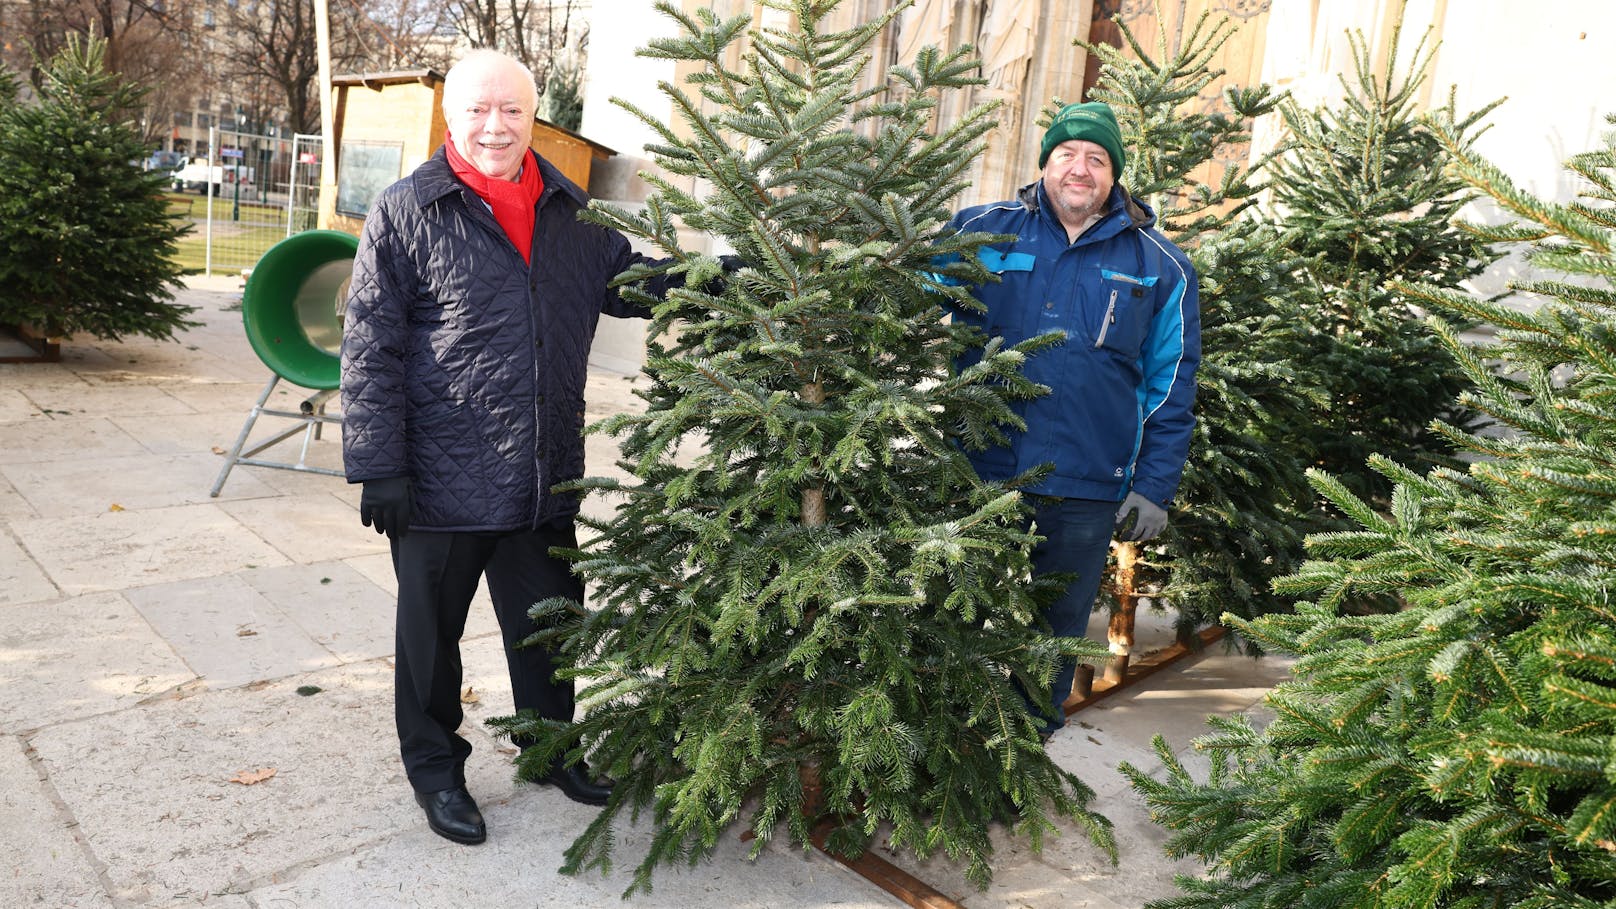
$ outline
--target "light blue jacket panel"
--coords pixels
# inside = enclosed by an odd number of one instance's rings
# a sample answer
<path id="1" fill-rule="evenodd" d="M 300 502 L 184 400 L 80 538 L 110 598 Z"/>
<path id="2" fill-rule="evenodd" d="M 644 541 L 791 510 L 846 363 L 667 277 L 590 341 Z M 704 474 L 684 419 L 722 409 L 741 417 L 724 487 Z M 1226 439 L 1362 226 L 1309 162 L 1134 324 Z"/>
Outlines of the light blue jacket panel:
<path id="1" fill-rule="evenodd" d="M 982 477 L 1002 481 L 1046 462 L 1055 470 L 1029 491 L 1054 496 L 1121 501 L 1130 489 L 1166 507 L 1177 491 L 1194 426 L 1195 375 L 1200 358 L 1197 274 L 1187 256 L 1156 229 L 1153 211 L 1114 186 L 1106 214 L 1073 243 L 1051 210 L 1040 181 L 1022 189 L 1017 200 L 967 208 L 951 220 L 952 230 L 1015 235 L 1015 240 L 982 248 L 978 258 L 1002 280 L 972 288 L 987 312 L 955 314 L 1011 344 L 1049 332 L 1064 332 L 1065 343 L 1028 359 L 1025 376 L 1053 389 L 1050 395 L 1015 404 L 1028 429 L 1011 432 L 1009 446 L 970 454 Z"/>

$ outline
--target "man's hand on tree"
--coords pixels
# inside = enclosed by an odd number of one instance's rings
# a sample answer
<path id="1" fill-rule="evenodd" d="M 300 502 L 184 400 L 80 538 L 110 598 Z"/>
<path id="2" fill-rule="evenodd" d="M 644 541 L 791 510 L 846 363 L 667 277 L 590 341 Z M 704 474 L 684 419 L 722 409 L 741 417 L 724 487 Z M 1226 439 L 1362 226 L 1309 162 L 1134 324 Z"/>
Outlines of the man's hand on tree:
<path id="1" fill-rule="evenodd" d="M 409 477 L 393 477 L 363 481 L 359 510 L 363 526 L 373 526 L 378 534 L 385 534 L 391 539 L 402 537 L 407 530 L 412 504 L 411 482 Z"/>
<path id="2" fill-rule="evenodd" d="M 1168 522 L 1168 515 L 1165 509 L 1136 492 L 1130 492 L 1117 512 L 1115 525 L 1118 538 L 1128 542 L 1144 542 L 1156 537 L 1164 530 Z"/>

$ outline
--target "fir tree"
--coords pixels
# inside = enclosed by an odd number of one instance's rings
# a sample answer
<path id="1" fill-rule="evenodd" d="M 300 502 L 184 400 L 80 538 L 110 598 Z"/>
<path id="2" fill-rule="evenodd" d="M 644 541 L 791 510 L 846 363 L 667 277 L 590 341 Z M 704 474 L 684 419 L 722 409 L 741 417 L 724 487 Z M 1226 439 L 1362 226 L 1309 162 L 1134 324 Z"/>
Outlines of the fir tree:
<path id="1" fill-rule="evenodd" d="M 21 80 L 16 74 L 0 63 L 0 112 L 16 103 L 18 95 L 21 89 Z"/>
<path id="2" fill-rule="evenodd" d="M 1355 66 L 1354 81 L 1341 80 L 1345 93 L 1337 105 L 1307 110 L 1293 101 L 1279 107 L 1288 133 L 1275 162 L 1271 181 L 1273 214 L 1305 264 L 1298 276 L 1317 296 L 1304 310 L 1311 337 L 1302 358 L 1329 392 L 1328 408 L 1295 426 L 1290 445 L 1313 465 L 1339 477 L 1355 494 L 1383 501 L 1390 485 L 1364 466 L 1373 452 L 1410 465 L 1446 462 L 1451 449 L 1429 426 L 1436 417 L 1467 427 L 1472 416 L 1453 409 L 1467 382 L 1457 362 L 1423 323 L 1416 301 L 1395 288 L 1397 282 L 1421 282 L 1454 289 L 1494 259 L 1482 243 L 1453 224 L 1454 214 L 1472 198 L 1446 167 L 1452 158 L 1436 135 L 1419 119 L 1416 109 L 1435 48 L 1417 47 L 1406 73 L 1397 57 L 1398 36 L 1394 33 L 1383 71 L 1374 72 L 1362 34 L 1349 33 Z M 1461 150 L 1469 147 L 1480 121 L 1498 102 L 1461 118 L 1451 96 L 1445 109 Z"/>
<path id="3" fill-rule="evenodd" d="M 552 74 L 548 85 L 547 108 L 549 121 L 568 130 L 577 130 L 581 124 L 583 106 L 581 74 L 577 67 L 564 65 L 558 67 Z"/>
<path id="4" fill-rule="evenodd" d="M 162 174 L 142 172 L 139 162 L 145 154 L 141 136 L 128 117 L 144 93 L 104 69 L 105 41 L 72 39 L 45 67 L 40 103 L 0 105 L 0 323 L 26 323 L 54 337 L 82 332 L 112 340 L 131 333 L 172 340 L 174 332 L 195 324 L 185 318 L 192 308 L 174 303 L 173 291 L 184 272 L 175 260 L 178 239 L 190 228 L 168 215 L 161 191 Z"/>
<path id="5" fill-rule="evenodd" d="M 592 218 L 675 254 L 687 288 L 655 301 L 645 413 L 614 417 L 599 428 L 619 436 L 631 482 L 588 480 L 581 487 L 618 497 L 617 510 L 572 557 L 597 588 L 592 609 L 551 601 L 535 610 L 541 622 L 560 622 L 549 637 L 577 659 L 584 718 L 570 727 L 522 718 L 498 721 L 501 730 L 540 739 L 520 757 L 521 773 L 542 772 L 555 754 L 584 755 L 618 781 L 610 803 L 567 852 L 565 871 L 611 866 L 614 823 L 648 811 L 655 833 L 630 889 L 647 889 L 657 864 L 700 859 L 738 821 L 761 850 L 781 828 L 799 845 L 821 832 L 832 851 L 859 855 L 882 833 L 893 848 L 948 855 L 980 886 L 990 878 L 990 824 L 1002 821 L 1037 847 L 1061 819 L 1073 819 L 1110 850 L 1109 823 L 1086 809 L 1091 790 L 1047 757 L 1017 686 L 1045 699 L 1058 656 L 1104 657 L 1092 642 L 1053 639 L 1038 628 L 1051 585 L 1029 581 L 1027 511 L 1014 488 L 980 482 L 963 452 L 1003 442 L 1013 399 L 1045 392 L 1019 376 L 1020 363 L 1059 339 L 1042 337 L 1009 348 L 943 316 L 946 308 L 978 306 L 961 285 L 989 278 L 974 254 L 992 235 L 944 233 L 954 199 L 995 118 L 984 106 L 935 131 L 930 122 L 940 96 L 978 82 L 969 49 L 924 52 L 872 90 L 857 89 L 872 42 L 894 14 L 841 32 L 821 29 L 835 1 L 766 2 L 795 16 L 792 29 L 748 31 L 749 20 L 658 4 L 684 31 L 643 53 L 698 65 L 686 89 L 662 84 L 689 138 L 622 102 L 662 135 L 651 151 L 665 171 L 712 187 L 701 199 L 660 178 L 643 214 L 595 205 Z M 742 263 L 714 293 L 720 260 L 681 250 L 680 226 L 725 239 Z M 983 346 L 981 361 L 959 372 L 953 363 L 971 347 Z M 700 451 L 676 460 L 680 444 Z"/>
<path id="6" fill-rule="evenodd" d="M 1308 110 L 1261 87 L 1227 90 L 1223 108 L 1202 109 L 1201 92 L 1223 74 L 1210 66 L 1235 26 L 1205 13 L 1172 48 L 1163 32 L 1151 51 L 1118 19 L 1128 52 L 1105 45 L 1085 45 L 1104 65 L 1092 97 L 1111 103 L 1134 150 L 1123 184 L 1154 207 L 1164 232 L 1192 256 L 1201 278 L 1203 360 L 1198 376 L 1197 431 L 1169 530 L 1152 546 L 1119 545 L 1119 561 L 1132 567 L 1107 586 L 1125 608 L 1142 593 L 1172 604 L 1181 640 L 1226 612 L 1246 618 L 1288 607 L 1270 583 L 1300 565 L 1304 531 L 1323 528 L 1303 472 L 1310 465 L 1348 472 L 1355 490 L 1384 490 L 1384 485 L 1362 479 L 1367 453 L 1383 449 L 1403 458 L 1436 457 L 1448 450 L 1424 425 L 1444 412 L 1464 426 L 1470 418 L 1453 408 L 1464 375 L 1426 327 L 1408 296 L 1386 288 L 1386 280 L 1427 281 L 1452 288 L 1492 259 L 1485 246 L 1449 224 L 1467 194 L 1442 168 L 1451 156 L 1411 111 L 1430 59 L 1426 54 L 1404 75 L 1394 55 L 1377 79 L 1357 38 L 1356 92 L 1350 84 L 1340 112 Z M 1278 108 L 1293 134 L 1289 142 L 1248 169 L 1230 165 L 1212 186 L 1195 179 L 1206 163 L 1246 144 L 1251 119 Z M 1461 138 L 1471 133 L 1491 106 L 1454 124 Z M 1260 211 L 1254 204 L 1265 190 L 1279 203 Z"/>
<path id="7" fill-rule="evenodd" d="M 1120 544 L 1122 560 L 1134 566 L 1133 583 L 1107 585 L 1124 603 L 1146 592 L 1173 604 L 1181 639 L 1227 612 L 1249 617 L 1281 608 L 1270 590 L 1270 580 L 1300 564 L 1301 540 L 1297 519 L 1311 498 L 1300 460 L 1282 444 L 1295 424 L 1306 422 L 1325 398 L 1314 376 L 1300 360 L 1305 348 L 1301 313 L 1308 299 L 1292 278 L 1303 262 L 1286 248 L 1288 236 L 1253 213 L 1264 161 L 1247 168 L 1230 163 L 1213 186 L 1194 179 L 1207 163 L 1249 142 L 1248 125 L 1279 102 L 1266 87 L 1230 90 L 1221 106 L 1203 110 L 1199 95 L 1223 74 L 1210 65 L 1235 29 L 1230 20 L 1203 15 L 1172 49 L 1162 33 L 1153 50 L 1143 47 L 1124 21 L 1118 20 L 1129 54 L 1107 45 L 1083 45 L 1102 60 L 1101 78 L 1091 95 L 1112 105 L 1131 149 L 1122 184 L 1153 207 L 1162 230 L 1192 257 L 1200 277 L 1203 360 L 1197 377 L 1196 432 L 1169 529 L 1155 544 Z"/>
<path id="8" fill-rule="evenodd" d="M 1284 592 L 1314 595 L 1292 615 L 1231 622 L 1267 647 L 1299 656 L 1294 679 L 1271 693 L 1272 723 L 1259 732 L 1245 719 L 1214 720 L 1216 731 L 1196 744 L 1213 758 L 1210 776 L 1200 783 L 1158 742 L 1166 780 L 1123 766 L 1159 821 L 1174 832 L 1168 850 L 1205 860 L 1211 876 L 1180 880 L 1184 895 L 1156 907 L 1595 907 L 1616 903 L 1616 650 L 1616 454 L 1616 134 L 1567 165 L 1583 194 L 1569 205 L 1535 199 L 1470 151 L 1463 125 L 1436 120 L 1431 133 L 1457 161 L 1456 174 L 1519 220 L 1501 227 L 1469 227 L 1481 242 L 1521 244 L 1541 278 L 1515 286 L 1542 305 L 1527 313 L 1433 284 L 1398 283 L 1391 291 L 1424 306 L 1498 327 L 1497 341 L 1471 350 L 1448 324 L 1433 321 L 1433 333 L 1473 385 L 1460 402 L 1497 422 L 1484 436 L 1439 423 L 1434 427 L 1467 455 L 1469 468 L 1436 467 L 1422 474 L 1378 456 L 1372 463 L 1394 488 L 1383 513 L 1326 474 L 1314 474 L 1315 486 L 1362 529 L 1310 538 L 1311 562 L 1281 585 Z M 1342 614 L 1341 604 L 1362 594 L 1394 596 L 1406 605 L 1396 613 L 1369 616 Z"/>

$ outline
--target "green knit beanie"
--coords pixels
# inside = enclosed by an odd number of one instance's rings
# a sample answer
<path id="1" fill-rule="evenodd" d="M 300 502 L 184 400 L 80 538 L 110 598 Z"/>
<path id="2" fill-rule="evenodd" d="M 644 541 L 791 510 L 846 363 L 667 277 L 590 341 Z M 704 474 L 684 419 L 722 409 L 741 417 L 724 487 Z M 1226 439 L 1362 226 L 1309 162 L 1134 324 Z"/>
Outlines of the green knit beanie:
<path id="1" fill-rule="evenodd" d="M 1086 140 L 1102 146 L 1110 156 L 1114 175 L 1120 178 L 1125 162 L 1125 158 L 1119 126 L 1110 107 L 1102 102 L 1069 104 L 1060 110 L 1043 137 L 1038 165 L 1042 169 L 1053 149 L 1063 142 L 1071 140 Z"/>

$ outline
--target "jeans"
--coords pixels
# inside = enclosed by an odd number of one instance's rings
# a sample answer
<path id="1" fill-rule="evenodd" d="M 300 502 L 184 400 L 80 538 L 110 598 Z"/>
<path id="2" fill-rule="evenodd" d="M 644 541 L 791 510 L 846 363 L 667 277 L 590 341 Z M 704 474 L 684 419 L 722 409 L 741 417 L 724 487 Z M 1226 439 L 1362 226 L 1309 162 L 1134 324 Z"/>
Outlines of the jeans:
<path id="1" fill-rule="evenodd" d="M 1031 554 L 1035 574 L 1071 573 L 1077 576 L 1061 596 L 1046 609 L 1045 615 L 1054 635 L 1062 637 L 1084 637 L 1106 566 L 1118 505 L 1115 501 L 1064 498 L 1047 500 L 1036 508 L 1033 516 L 1038 534 L 1045 538 Z M 1053 681 L 1050 703 L 1041 708 L 1028 704 L 1036 715 L 1047 709 L 1052 715 L 1041 717 L 1046 733 L 1062 727 L 1065 721 L 1063 703 L 1071 692 L 1076 668 L 1076 660 L 1062 658 Z"/>

